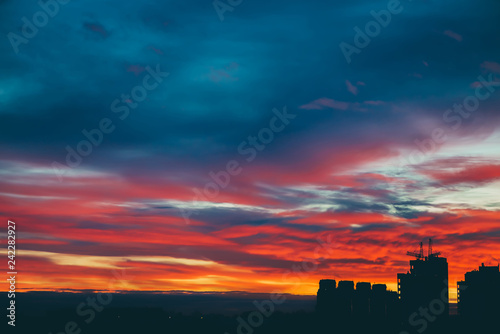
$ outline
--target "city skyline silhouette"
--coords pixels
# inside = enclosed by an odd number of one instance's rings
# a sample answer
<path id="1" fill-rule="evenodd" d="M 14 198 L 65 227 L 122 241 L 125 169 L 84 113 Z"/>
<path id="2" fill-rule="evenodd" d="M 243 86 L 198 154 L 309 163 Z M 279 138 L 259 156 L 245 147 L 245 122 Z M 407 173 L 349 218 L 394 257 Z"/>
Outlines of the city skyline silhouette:
<path id="1" fill-rule="evenodd" d="M 128 292 L 114 293 L 105 298 L 103 294 L 93 292 L 81 293 L 71 293 L 68 297 L 64 293 L 38 292 L 22 293 L 20 299 L 33 303 L 36 299 L 40 305 L 45 305 L 46 311 L 39 310 L 22 313 L 22 317 L 34 320 L 20 326 L 24 331 L 42 327 L 48 329 L 54 324 L 48 319 L 59 318 L 74 318 L 75 311 L 68 307 L 77 300 L 86 300 L 86 308 L 79 304 L 76 311 L 96 334 L 118 328 L 125 333 L 138 331 L 144 318 L 152 328 L 177 330 L 188 328 L 192 330 L 205 330 L 209 333 L 214 333 L 234 327 L 233 332 L 245 334 L 256 332 L 270 333 L 278 328 L 287 328 L 292 333 L 300 333 L 305 330 L 314 330 L 319 333 L 331 333 L 337 331 L 348 333 L 360 333 L 371 330 L 393 333 L 436 333 L 449 330 L 459 333 L 467 333 L 474 328 L 484 330 L 496 327 L 496 316 L 500 310 L 499 288 L 500 284 L 499 266 L 485 266 L 483 262 L 477 269 L 464 273 L 464 280 L 458 282 L 459 296 L 457 312 L 450 312 L 448 294 L 448 265 L 446 255 L 432 250 L 432 241 L 430 238 L 427 257 L 420 242 L 420 251 L 406 253 L 416 259 L 409 261 L 409 270 L 405 273 L 397 273 L 398 291 L 390 291 L 385 284 L 375 284 L 345 280 L 323 279 L 319 281 L 319 287 L 313 309 L 308 310 L 300 309 L 307 303 L 311 304 L 311 300 L 290 299 L 290 295 L 277 292 L 266 298 L 266 294 L 261 294 L 257 300 L 256 295 L 237 298 L 229 292 L 224 295 L 226 308 L 213 307 L 224 300 L 220 297 L 205 295 L 205 302 L 202 295 L 191 294 L 165 295 L 160 290 L 149 294 Z M 72 330 L 81 329 L 76 322 L 69 321 L 63 324 Z M 110 306 L 113 298 L 119 300 L 120 305 Z M 181 307 L 182 303 L 196 307 L 192 309 Z M 291 302 L 288 309 L 279 307 Z M 244 306 L 239 312 L 235 305 Z"/>

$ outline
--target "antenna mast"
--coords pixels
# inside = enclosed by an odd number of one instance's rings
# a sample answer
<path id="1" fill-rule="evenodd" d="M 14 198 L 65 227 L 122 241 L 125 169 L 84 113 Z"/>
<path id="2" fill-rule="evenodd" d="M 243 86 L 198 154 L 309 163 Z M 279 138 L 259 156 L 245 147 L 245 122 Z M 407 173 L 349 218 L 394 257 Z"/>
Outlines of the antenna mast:
<path id="1" fill-rule="evenodd" d="M 441 253 L 442 252 L 433 252 L 432 247 L 432 245 L 433 243 L 431 238 L 429 238 L 429 245 L 428 254 L 428 258 L 434 257 L 438 257 Z"/>

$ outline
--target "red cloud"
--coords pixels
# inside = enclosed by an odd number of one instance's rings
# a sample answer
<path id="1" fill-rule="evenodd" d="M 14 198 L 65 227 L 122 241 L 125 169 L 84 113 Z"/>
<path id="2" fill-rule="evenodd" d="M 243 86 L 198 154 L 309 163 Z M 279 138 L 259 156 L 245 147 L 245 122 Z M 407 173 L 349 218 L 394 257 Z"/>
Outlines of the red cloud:
<path id="1" fill-rule="evenodd" d="M 495 180 L 500 179 L 500 165 L 489 164 L 485 165 L 468 166 L 456 172 L 428 172 L 427 174 L 433 178 L 437 180 L 444 185 L 450 185 L 464 183 L 481 183 L 490 182 Z"/>

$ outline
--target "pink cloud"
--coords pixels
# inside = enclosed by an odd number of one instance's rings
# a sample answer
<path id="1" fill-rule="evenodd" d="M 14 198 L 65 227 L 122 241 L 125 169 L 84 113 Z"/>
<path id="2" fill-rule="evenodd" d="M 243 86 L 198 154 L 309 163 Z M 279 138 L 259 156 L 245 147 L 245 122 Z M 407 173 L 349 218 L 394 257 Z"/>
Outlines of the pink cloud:
<path id="1" fill-rule="evenodd" d="M 98 23 L 84 23 L 84 27 L 87 29 L 100 34 L 105 38 L 109 35 L 108 31 L 102 25 Z"/>
<path id="2" fill-rule="evenodd" d="M 385 102 L 377 100 L 373 101 L 365 101 L 364 103 L 368 105 L 381 105 L 385 104 Z"/>
<path id="3" fill-rule="evenodd" d="M 212 67 L 209 77 L 212 82 L 220 82 L 224 80 L 227 80 L 232 81 L 237 80 L 237 78 L 233 78 L 228 72 L 222 69 L 213 69 Z"/>
<path id="4" fill-rule="evenodd" d="M 349 80 L 345 80 L 346 86 L 349 92 L 350 92 L 354 95 L 357 95 L 358 93 L 358 88 L 353 85 Z"/>
<path id="5" fill-rule="evenodd" d="M 150 46 L 149 49 L 154 51 L 156 53 L 160 55 L 163 55 L 164 54 L 162 50 L 159 49 L 152 46 Z"/>
<path id="6" fill-rule="evenodd" d="M 312 110 L 321 110 L 327 108 L 335 109 L 340 110 L 346 110 L 350 107 L 348 102 L 338 101 L 332 99 L 326 98 L 321 98 L 304 105 L 300 106 L 301 109 Z"/>
<path id="7" fill-rule="evenodd" d="M 127 68 L 127 72 L 131 72 L 135 74 L 136 76 L 145 71 L 145 68 L 139 65 L 131 65 Z"/>
<path id="8" fill-rule="evenodd" d="M 220 69 L 216 69 L 212 67 L 209 76 L 210 80 L 217 83 L 221 81 L 236 81 L 239 79 L 232 74 L 237 71 L 239 67 L 239 63 L 232 62 L 223 69 L 221 67 Z"/>
<path id="9" fill-rule="evenodd" d="M 463 40 L 463 37 L 459 34 L 450 30 L 447 30 L 443 32 L 443 34 L 460 42 Z"/>
<path id="10" fill-rule="evenodd" d="M 476 82 L 471 83 L 470 87 L 473 88 L 482 87 L 480 86 L 488 87 L 493 86 L 495 87 L 500 86 L 500 81 L 486 82 L 482 83 L 478 81 L 474 81 Z"/>
<path id="11" fill-rule="evenodd" d="M 429 65 L 426 61 L 422 61 L 422 62 L 424 65 L 424 66 L 428 67 Z"/>
<path id="12" fill-rule="evenodd" d="M 500 64 L 495 62 L 486 61 L 481 64 L 481 66 L 482 68 L 487 70 L 491 72 L 498 73 L 500 73 Z"/>

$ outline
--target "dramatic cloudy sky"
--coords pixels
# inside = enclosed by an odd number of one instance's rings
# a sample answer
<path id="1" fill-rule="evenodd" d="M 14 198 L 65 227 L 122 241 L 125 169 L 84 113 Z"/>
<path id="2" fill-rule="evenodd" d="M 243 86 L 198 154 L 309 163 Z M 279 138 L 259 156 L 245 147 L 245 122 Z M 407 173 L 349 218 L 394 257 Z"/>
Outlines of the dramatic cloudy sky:
<path id="1" fill-rule="evenodd" d="M 19 289 L 108 289 L 116 272 L 125 274 L 120 289 L 269 292 L 275 290 L 314 295 L 320 277 L 386 283 L 395 290 L 397 272 L 407 272 L 409 256 L 404 255 L 431 236 L 437 249 L 448 258 L 451 286 L 482 262 L 496 265 L 500 256 L 500 116 L 500 37 L 498 23 L 498 0 L 402 0 L 395 15 L 368 40 L 357 39 L 359 48 L 346 59 L 341 47 L 355 48 L 355 26 L 364 31 L 374 12 L 386 10 L 390 1 L 244 1 L 219 15 L 211 0 L 181 1 L 69 1 L 44 22 L 36 1 L 0 0 L 0 216 L 17 222 Z M 84 131 L 95 133 L 94 144 L 86 145 Z M 34 16 L 40 27 L 34 32 L 28 26 Z M 229 182 L 222 177 L 229 164 L 232 173 Z M 108 131 L 100 136 L 93 130 L 101 127 Z M 210 173 L 221 176 L 216 187 Z M 1 248 L 6 248 L 4 229 Z"/>

